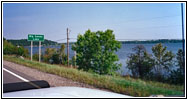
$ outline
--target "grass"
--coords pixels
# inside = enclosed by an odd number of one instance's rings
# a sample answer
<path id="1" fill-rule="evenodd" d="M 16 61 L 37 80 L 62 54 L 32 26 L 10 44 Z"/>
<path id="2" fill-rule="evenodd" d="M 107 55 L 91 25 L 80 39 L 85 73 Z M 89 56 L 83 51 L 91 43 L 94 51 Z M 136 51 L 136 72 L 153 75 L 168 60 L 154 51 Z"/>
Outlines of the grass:
<path id="1" fill-rule="evenodd" d="M 111 91 L 123 94 L 134 96 L 142 96 L 142 97 L 146 96 L 155 95 L 159 95 L 161 94 L 166 96 L 171 95 L 183 95 L 183 86 L 173 85 L 161 83 L 160 82 L 144 81 L 140 79 L 126 78 L 118 76 L 114 76 L 100 75 L 86 72 L 72 68 L 63 67 L 58 65 L 53 65 L 44 63 L 40 63 L 36 61 L 32 61 L 25 59 L 21 59 L 14 56 L 11 56 L 3 55 L 3 59 L 9 61 L 19 64 L 24 65 L 28 67 L 37 69 L 44 72 L 58 75 L 59 76 L 71 79 L 75 81 L 81 82 L 87 84 L 94 86 L 98 88 L 107 89 Z"/>

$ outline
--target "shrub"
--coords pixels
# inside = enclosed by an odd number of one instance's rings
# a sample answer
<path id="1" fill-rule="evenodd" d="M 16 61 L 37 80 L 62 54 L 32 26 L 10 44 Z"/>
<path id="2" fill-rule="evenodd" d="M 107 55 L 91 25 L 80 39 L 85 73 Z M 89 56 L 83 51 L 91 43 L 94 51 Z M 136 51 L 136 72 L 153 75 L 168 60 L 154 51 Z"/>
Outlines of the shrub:
<path id="1" fill-rule="evenodd" d="M 18 45 L 18 47 L 13 45 L 10 43 L 5 39 L 3 41 L 3 54 L 14 54 L 18 56 L 22 56 L 27 57 L 29 53 L 28 50 L 29 49 L 26 49 L 22 46 L 19 47 Z"/>
<path id="2" fill-rule="evenodd" d="M 39 54 L 34 54 L 33 57 L 34 60 L 39 61 Z"/>

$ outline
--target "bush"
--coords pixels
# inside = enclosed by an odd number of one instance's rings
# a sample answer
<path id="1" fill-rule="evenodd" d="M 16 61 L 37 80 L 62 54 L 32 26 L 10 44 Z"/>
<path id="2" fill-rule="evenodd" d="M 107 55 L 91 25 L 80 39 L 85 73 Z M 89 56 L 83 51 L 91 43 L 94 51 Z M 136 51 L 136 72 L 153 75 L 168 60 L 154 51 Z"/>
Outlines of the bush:
<path id="1" fill-rule="evenodd" d="M 34 60 L 39 61 L 39 54 L 34 54 L 33 57 Z"/>
<path id="2" fill-rule="evenodd" d="M 3 54 L 14 54 L 18 56 L 21 56 L 28 57 L 28 53 L 29 55 L 28 49 L 25 49 L 23 46 L 19 47 L 13 45 L 6 40 L 4 38 L 3 43 Z"/>
<path id="3" fill-rule="evenodd" d="M 16 55 L 17 53 L 17 55 L 27 57 L 29 53 L 27 48 L 26 50 L 22 45 L 21 47 L 16 47 L 17 51 Z"/>

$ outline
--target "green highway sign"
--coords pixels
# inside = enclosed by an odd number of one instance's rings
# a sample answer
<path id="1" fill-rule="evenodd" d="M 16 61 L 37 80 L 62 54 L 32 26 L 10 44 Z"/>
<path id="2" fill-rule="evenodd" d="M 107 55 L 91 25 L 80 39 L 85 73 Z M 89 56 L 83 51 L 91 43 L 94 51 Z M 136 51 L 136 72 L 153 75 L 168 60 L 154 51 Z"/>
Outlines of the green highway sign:
<path id="1" fill-rule="evenodd" d="M 44 35 L 31 34 L 28 34 L 28 41 L 44 41 Z"/>

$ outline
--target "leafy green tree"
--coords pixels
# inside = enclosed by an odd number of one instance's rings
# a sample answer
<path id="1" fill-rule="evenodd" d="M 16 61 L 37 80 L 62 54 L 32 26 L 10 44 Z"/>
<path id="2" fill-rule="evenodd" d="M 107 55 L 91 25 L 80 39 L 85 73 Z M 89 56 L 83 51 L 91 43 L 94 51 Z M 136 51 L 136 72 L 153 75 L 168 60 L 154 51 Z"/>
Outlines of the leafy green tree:
<path id="1" fill-rule="evenodd" d="M 61 59 L 63 59 L 61 61 L 63 62 L 60 62 L 64 65 L 68 65 L 67 64 L 68 59 L 67 61 L 67 55 L 63 55 Z"/>
<path id="2" fill-rule="evenodd" d="M 62 44 L 60 49 L 59 50 L 60 55 L 65 55 L 65 44 Z"/>
<path id="3" fill-rule="evenodd" d="M 62 44 L 60 49 L 59 50 L 60 57 L 61 63 L 65 65 L 66 63 L 67 65 L 67 57 L 65 53 L 65 44 Z"/>
<path id="4" fill-rule="evenodd" d="M 14 54 L 15 52 L 15 46 L 10 43 L 5 39 L 3 41 L 3 54 Z"/>
<path id="5" fill-rule="evenodd" d="M 3 37 L 3 41 L 5 41 L 7 39 Z"/>
<path id="6" fill-rule="evenodd" d="M 51 58 L 54 64 L 60 64 L 61 62 L 59 55 L 60 56 L 59 54 L 55 52 L 52 56 Z"/>
<path id="7" fill-rule="evenodd" d="M 27 57 L 29 53 L 27 48 L 26 50 L 22 45 L 21 47 L 17 47 L 8 42 L 4 37 L 3 39 L 3 53 L 6 54 L 14 54 L 18 56 L 22 56 Z"/>
<path id="8" fill-rule="evenodd" d="M 183 84 L 185 80 L 185 70 L 184 72 L 185 68 L 185 61 L 183 57 L 183 50 L 181 49 L 179 49 L 176 56 L 177 64 L 177 68 L 178 66 L 177 70 L 175 70 L 171 71 L 171 76 L 169 80 L 171 83 L 176 84 Z"/>
<path id="9" fill-rule="evenodd" d="M 135 77 L 145 78 L 149 77 L 150 73 L 151 70 L 153 65 L 153 61 L 150 54 L 148 54 L 144 46 L 142 45 L 138 45 L 132 49 L 135 53 L 131 53 L 129 57 L 128 57 L 129 59 L 127 61 L 127 65 L 128 69 L 130 69 L 134 78 Z"/>
<path id="10" fill-rule="evenodd" d="M 77 52 L 76 58 L 76 63 L 79 67 L 78 68 L 86 71 L 91 70 L 96 73 L 103 74 L 107 74 L 111 75 L 116 73 L 114 72 L 119 69 L 121 66 L 121 64 L 118 64 L 117 61 L 119 60 L 117 55 L 115 53 L 117 50 L 121 48 L 121 43 L 115 40 L 115 35 L 114 35 L 112 30 L 107 30 L 104 32 L 102 31 L 92 32 L 89 30 L 87 30 L 84 35 L 78 35 L 78 37 L 77 41 L 72 47 L 73 50 Z"/>
<path id="11" fill-rule="evenodd" d="M 24 47 L 16 47 L 17 49 L 17 55 L 23 56 L 24 54 Z"/>
<path id="12" fill-rule="evenodd" d="M 71 65 L 76 66 L 76 56 L 73 56 L 71 61 Z"/>
<path id="13" fill-rule="evenodd" d="M 182 70 L 183 71 L 185 67 L 185 61 L 183 57 L 184 57 L 183 52 L 183 50 L 181 49 L 179 49 L 176 57 L 178 64 L 178 65 L 181 71 Z"/>
<path id="14" fill-rule="evenodd" d="M 155 64 L 154 69 L 155 73 L 158 80 L 160 80 L 164 78 L 162 74 L 162 71 L 165 70 L 168 72 L 170 71 L 170 67 L 172 67 L 173 63 L 174 54 L 170 51 L 167 51 L 166 48 L 168 47 L 162 47 L 164 46 L 160 43 L 152 47 L 152 51 L 154 55 L 154 66 Z"/>

